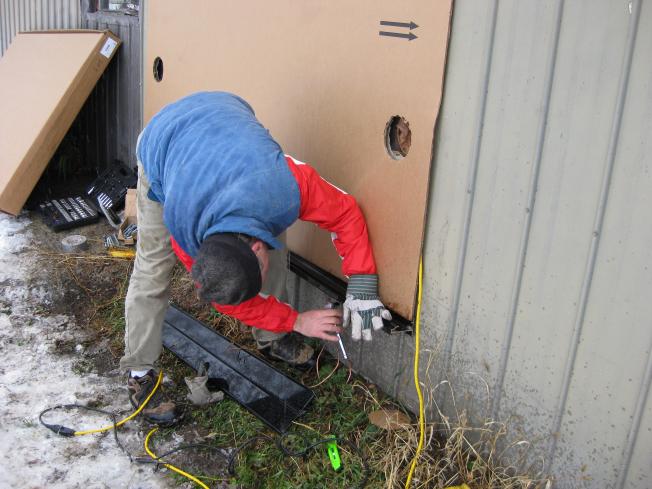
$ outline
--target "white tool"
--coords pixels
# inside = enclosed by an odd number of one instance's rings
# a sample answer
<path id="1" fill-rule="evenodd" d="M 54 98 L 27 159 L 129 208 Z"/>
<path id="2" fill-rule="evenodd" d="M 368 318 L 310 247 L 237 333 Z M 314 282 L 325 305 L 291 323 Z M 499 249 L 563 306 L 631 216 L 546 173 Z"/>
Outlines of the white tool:
<path id="1" fill-rule="evenodd" d="M 339 333 L 335 333 L 338 339 L 339 346 L 341 350 L 343 357 L 344 360 L 348 360 L 348 357 L 343 344 L 341 337 Z M 324 307 L 327 309 L 334 309 L 340 307 L 340 303 L 336 301 L 331 301 Z"/>

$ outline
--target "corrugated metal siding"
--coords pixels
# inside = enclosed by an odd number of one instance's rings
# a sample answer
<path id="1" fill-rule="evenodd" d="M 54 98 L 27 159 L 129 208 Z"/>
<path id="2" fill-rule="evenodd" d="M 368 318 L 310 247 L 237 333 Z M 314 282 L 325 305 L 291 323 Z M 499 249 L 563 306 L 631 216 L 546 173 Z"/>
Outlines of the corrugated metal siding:
<path id="1" fill-rule="evenodd" d="M 513 432 L 534 442 L 530 457 L 541 456 L 544 469 L 556 477 L 556 488 L 652 488 L 652 324 L 652 169 L 652 64 L 652 3 L 639 1 L 585 0 L 539 2 L 516 0 L 489 1 L 457 0 L 455 4 L 443 104 L 437 131 L 424 257 L 425 266 L 422 379 L 439 404 L 450 407 L 450 392 L 434 386 L 447 379 L 453 387 L 458 408 L 468 408 L 472 420 L 507 419 Z M 414 391 L 410 380 L 414 338 L 378 336 L 371 345 L 357 345 L 357 368 L 388 391 L 414 407 Z M 318 306 L 324 300 L 302 281 L 296 294 L 304 307 Z"/>
<path id="2" fill-rule="evenodd" d="M 86 145 L 85 154 L 101 168 L 117 159 L 135 168 L 136 164 L 135 152 L 137 137 L 142 127 L 141 102 L 141 42 L 139 17 L 113 12 L 85 13 L 84 20 L 84 28 L 101 30 L 108 29 L 118 36 L 123 41 L 120 50 L 92 93 L 80 115 L 78 123 L 83 124 L 90 136 Z"/>
<path id="3" fill-rule="evenodd" d="M 22 31 L 54 29 L 68 29 L 81 28 L 81 12 L 79 0 L 0 0 L 0 56 L 2 56 L 17 33 Z"/>

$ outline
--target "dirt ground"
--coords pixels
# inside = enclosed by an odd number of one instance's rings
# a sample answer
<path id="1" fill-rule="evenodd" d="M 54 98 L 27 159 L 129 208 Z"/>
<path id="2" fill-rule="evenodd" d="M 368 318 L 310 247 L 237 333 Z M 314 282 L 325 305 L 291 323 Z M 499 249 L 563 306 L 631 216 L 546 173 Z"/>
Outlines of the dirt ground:
<path id="1" fill-rule="evenodd" d="M 18 218 L 0 214 L 0 380 L 0 445 L 3 455 L 0 471 L 0 487 L 51 488 L 94 488 L 115 487 L 134 488 L 195 487 L 179 478 L 173 479 L 165 468 L 130 463 L 129 456 L 118 447 L 112 433 L 68 438 L 58 436 L 41 425 L 38 418 L 40 411 L 52 406 L 76 403 L 126 415 L 132 410 L 127 397 L 125 376 L 118 367 L 123 345 L 124 321 L 123 316 L 124 300 L 133 260 L 107 258 L 102 237 L 113 232 L 108 225 L 102 223 L 56 234 L 45 227 L 38 215 L 25 214 Z M 246 348 L 256 350 L 249 329 L 233 320 L 219 316 L 197 300 L 192 282 L 179 264 L 173 279 L 173 302 L 205 322 L 214 326 Z M 225 464 L 220 458 L 199 452 L 187 451 L 171 456 L 168 461 L 212 477 L 211 488 L 229 488 Z M 106 416 L 77 410 L 57 410 L 45 414 L 44 421 L 82 430 L 112 423 Z M 158 454 L 184 443 L 203 442 L 211 432 L 190 419 L 172 432 L 167 432 L 157 443 Z M 132 457 L 145 457 L 142 443 L 151 426 L 137 418 L 118 430 L 120 442 Z M 185 393 L 182 377 L 193 372 L 165 352 L 161 360 L 164 371 L 171 373 L 164 381 L 167 389 L 180 400 Z M 82 234 L 89 240 L 89 249 L 77 254 L 62 253 L 60 241 L 69 234 Z"/>
<path id="2" fill-rule="evenodd" d="M 0 487 L 43 488 L 135 488 L 195 487 L 191 484 L 170 478 L 166 468 L 154 470 L 153 465 L 131 464 L 127 454 L 118 447 L 112 433 L 68 438 L 57 436 L 39 423 L 39 413 L 50 406 L 76 403 L 126 415 L 131 411 L 126 389 L 126 376 L 117 368 L 122 351 L 124 297 L 133 261 L 107 257 L 103 245 L 103 236 L 113 232 L 108 225 L 102 223 L 67 232 L 54 233 L 42 224 L 39 217 L 25 214 L 17 219 L 0 213 L 0 400 L 0 447 L 3 453 L 0 468 Z M 108 416 L 76 410 L 55 410 L 44 415 L 45 422 L 61 424 L 80 430 L 112 424 Z M 225 323 L 223 319 L 211 317 L 210 309 L 195 300 L 192 283 L 180 267 L 175 274 L 174 300 L 192 312 L 215 323 Z M 141 443 L 151 426 L 139 420 L 133 420 L 119 430 L 119 440 L 132 457 L 146 456 Z M 201 434 L 190 422 L 158 445 L 162 451 L 180 443 L 201 441 Z M 61 239 L 70 234 L 83 234 L 88 240 L 90 249 L 78 254 L 64 254 L 60 246 Z M 215 466 L 205 455 L 187 452 L 173 457 L 169 461 L 190 467 Z M 242 335 L 243 327 L 227 320 L 227 329 Z M 169 390 L 183 391 L 173 379 L 165 378 Z M 185 369 L 177 368 L 178 380 Z M 211 487 L 229 487 L 217 482 Z M 175 362 L 168 354 L 163 361 Z"/>

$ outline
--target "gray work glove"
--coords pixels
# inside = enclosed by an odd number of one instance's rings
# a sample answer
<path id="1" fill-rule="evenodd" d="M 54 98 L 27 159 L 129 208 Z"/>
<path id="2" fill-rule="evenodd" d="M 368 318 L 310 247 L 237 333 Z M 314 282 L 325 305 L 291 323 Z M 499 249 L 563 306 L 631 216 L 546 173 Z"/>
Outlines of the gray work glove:
<path id="1" fill-rule="evenodd" d="M 207 387 L 208 375 L 199 375 L 194 377 L 185 377 L 184 379 L 189 391 L 187 397 L 193 404 L 202 406 L 205 405 L 220 401 L 224 398 L 224 393 L 220 391 L 214 392 L 209 391 Z"/>
<path id="2" fill-rule="evenodd" d="M 362 339 L 369 341 L 372 339 L 372 330 L 378 330 L 383 328 L 383 319 L 390 320 L 392 316 L 379 299 L 378 290 L 378 276 L 374 274 L 367 275 L 352 275 L 349 281 L 346 294 L 346 299 L 343 305 L 343 323 L 345 327 L 351 324 L 351 333 L 352 339 L 356 341 Z"/>

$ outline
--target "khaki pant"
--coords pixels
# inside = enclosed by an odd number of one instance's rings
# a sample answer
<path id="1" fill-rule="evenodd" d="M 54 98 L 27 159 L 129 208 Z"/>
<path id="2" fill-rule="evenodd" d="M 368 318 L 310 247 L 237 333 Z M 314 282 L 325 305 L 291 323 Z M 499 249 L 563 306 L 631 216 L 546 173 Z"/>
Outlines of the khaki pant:
<path id="1" fill-rule="evenodd" d="M 147 198 L 149 184 L 139 161 L 138 166 L 137 204 L 138 235 L 137 252 L 125 302 L 125 351 L 119 366 L 124 370 L 147 370 L 153 367 L 160 355 L 162 348 L 162 326 L 170 295 L 170 282 L 173 268 L 177 260 L 170 243 L 170 235 L 163 221 L 163 206 Z M 286 250 L 270 251 L 270 269 L 262 292 L 276 297 L 287 303 L 286 277 L 287 279 Z M 285 333 L 278 334 L 252 327 L 252 332 L 259 346 L 282 337 Z M 284 235 L 280 239 L 284 243 Z"/>

